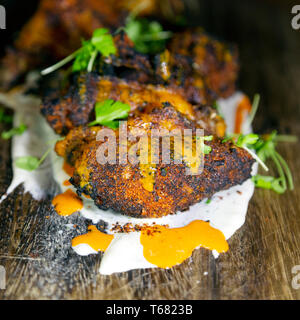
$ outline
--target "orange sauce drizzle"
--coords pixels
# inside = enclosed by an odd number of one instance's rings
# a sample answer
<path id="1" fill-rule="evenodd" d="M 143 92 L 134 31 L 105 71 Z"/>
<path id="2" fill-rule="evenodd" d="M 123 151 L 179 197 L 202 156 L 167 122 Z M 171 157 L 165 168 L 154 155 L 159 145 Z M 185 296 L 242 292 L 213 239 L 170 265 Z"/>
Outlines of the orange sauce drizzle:
<path id="1" fill-rule="evenodd" d="M 87 244 L 96 251 L 99 251 L 104 252 L 107 248 L 113 239 L 115 237 L 112 235 L 106 234 L 98 230 L 95 225 L 90 225 L 88 228 L 88 233 L 75 237 L 72 241 L 72 247 L 74 247 L 80 244 Z"/>
<path id="2" fill-rule="evenodd" d="M 244 95 L 244 96 L 239 103 L 236 110 L 235 120 L 235 124 L 234 133 L 240 134 L 242 130 L 242 126 L 245 119 L 246 115 L 250 113 L 252 108 L 252 105 L 248 97 Z"/>
<path id="3" fill-rule="evenodd" d="M 83 205 L 83 202 L 70 188 L 63 193 L 56 196 L 52 201 L 52 203 L 57 213 L 62 216 L 68 216 L 82 209 Z"/>
<path id="4" fill-rule="evenodd" d="M 169 268 L 181 263 L 192 255 L 193 250 L 198 247 L 203 247 L 207 249 L 214 250 L 220 253 L 228 251 L 228 244 L 222 232 L 210 226 L 210 223 L 199 220 L 197 220 L 184 227 L 170 229 L 163 226 L 156 226 L 154 232 L 150 232 L 146 230 L 142 231 L 141 234 L 140 240 L 143 247 L 143 254 L 146 260 L 155 265 L 161 268 Z"/>

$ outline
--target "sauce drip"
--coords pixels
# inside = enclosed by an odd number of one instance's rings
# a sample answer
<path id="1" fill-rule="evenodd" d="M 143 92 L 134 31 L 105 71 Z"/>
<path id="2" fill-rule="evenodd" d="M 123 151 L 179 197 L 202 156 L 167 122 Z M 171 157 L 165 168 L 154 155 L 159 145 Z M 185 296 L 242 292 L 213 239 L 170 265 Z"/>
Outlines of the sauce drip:
<path id="1" fill-rule="evenodd" d="M 104 252 L 107 248 L 113 239 L 115 237 L 112 235 L 106 234 L 98 230 L 95 225 L 90 225 L 88 228 L 88 233 L 75 237 L 72 241 L 72 247 L 74 247 L 81 244 L 87 244 L 96 251 L 99 251 Z"/>
<path id="2" fill-rule="evenodd" d="M 64 186 L 71 186 L 71 182 L 70 184 L 69 180 L 65 180 L 63 183 Z"/>
<path id="3" fill-rule="evenodd" d="M 141 176 L 142 176 L 140 180 L 144 189 L 150 192 L 153 192 L 155 180 L 156 166 L 155 164 L 140 164 L 140 172 Z"/>
<path id="4" fill-rule="evenodd" d="M 63 169 L 65 172 L 66 173 L 70 176 L 73 176 L 74 172 L 74 167 L 73 167 L 66 162 L 64 162 L 63 167 Z"/>
<path id="5" fill-rule="evenodd" d="M 170 229 L 163 226 L 157 226 L 153 229 L 153 233 L 148 230 L 142 230 L 140 240 L 143 247 L 143 254 L 146 260 L 155 265 L 161 268 L 171 268 L 171 267 L 181 263 L 192 255 L 193 250 L 198 247 L 203 247 L 207 249 L 214 250 L 220 253 L 228 251 L 228 244 L 222 232 L 210 226 L 209 222 L 205 222 L 200 220 L 197 220 L 184 227 Z"/>
<path id="6" fill-rule="evenodd" d="M 240 134 L 242 131 L 242 126 L 244 122 L 246 115 L 250 113 L 252 108 L 252 105 L 248 97 L 246 96 L 244 96 L 239 103 L 236 110 L 235 123 L 234 133 Z"/>
<path id="7" fill-rule="evenodd" d="M 64 193 L 57 195 L 52 201 L 52 203 L 57 213 L 62 216 L 68 216 L 82 209 L 83 207 L 83 203 L 81 199 L 70 189 L 67 189 Z"/>

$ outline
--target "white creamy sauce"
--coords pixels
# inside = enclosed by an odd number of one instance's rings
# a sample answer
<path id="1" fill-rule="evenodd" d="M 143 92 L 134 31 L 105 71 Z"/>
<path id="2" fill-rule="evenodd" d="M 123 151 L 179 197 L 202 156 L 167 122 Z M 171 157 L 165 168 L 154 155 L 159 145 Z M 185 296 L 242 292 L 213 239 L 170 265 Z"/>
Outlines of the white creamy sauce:
<path id="1" fill-rule="evenodd" d="M 83 243 L 73 247 L 74 251 L 78 254 L 84 256 L 86 256 L 92 254 L 97 254 L 99 253 L 88 245 L 88 244 Z"/>
<path id="2" fill-rule="evenodd" d="M 25 156 L 34 156 L 40 158 L 51 145 L 50 143 L 53 139 L 53 135 L 52 131 L 46 123 L 46 121 L 39 113 L 40 99 L 32 96 L 24 96 L 23 94 L 16 92 L 15 94 L 7 95 L 0 94 L 0 102 L 10 107 L 15 110 L 13 125 L 17 128 L 22 123 L 26 125 L 28 129 L 21 135 L 15 135 L 12 140 L 12 144 L 13 178 L 11 183 L 5 194 L 1 197 L 0 202 L 4 200 L 15 188 L 21 184 L 23 184 L 25 192 L 30 192 L 34 199 L 41 200 L 49 191 L 52 181 L 51 177 L 52 173 L 51 163 L 48 157 L 41 166 L 37 170 L 30 172 L 19 168 L 14 165 L 14 162 L 17 158 Z"/>
<path id="3" fill-rule="evenodd" d="M 220 114 L 224 117 L 226 123 L 227 129 L 227 133 L 231 133 L 234 131 L 235 117 L 237 107 L 239 103 L 242 99 L 244 94 L 240 92 L 236 92 L 235 94 L 230 97 L 226 99 L 218 99 L 217 103 L 219 107 Z"/>
<path id="4" fill-rule="evenodd" d="M 96 207 L 92 200 L 82 197 L 83 203 L 83 208 L 80 212 L 86 218 L 92 220 L 94 224 L 102 220 L 108 223 L 107 232 L 112 234 L 111 228 L 116 224 L 122 225 L 129 223 L 141 225 L 145 223 L 149 225 L 154 224 L 167 225 L 171 228 L 182 227 L 195 220 L 209 221 L 211 226 L 222 231 L 227 240 L 244 224 L 249 201 L 254 191 L 254 183 L 249 179 L 242 184 L 217 193 L 212 197 L 210 203 L 206 203 L 206 199 L 190 207 L 188 211 L 178 213 L 160 218 L 146 219 L 131 218 L 109 210 L 105 211 Z M 50 146 L 54 146 L 55 141 L 58 137 L 52 130 L 38 111 L 39 99 L 21 96 L 10 97 L 10 106 L 15 109 L 14 125 L 18 127 L 23 121 L 29 128 L 22 135 L 13 137 L 12 148 L 12 157 L 14 161 L 17 157 L 29 155 L 40 157 Z M 99 272 L 103 274 L 109 274 L 136 269 L 156 267 L 143 258 L 143 248 L 140 242 L 140 232 L 131 232 L 129 233 L 115 234 L 114 238 L 105 252 L 101 264 Z M 25 192 L 30 192 L 35 199 L 39 200 L 48 192 L 53 176 L 63 192 L 69 188 L 76 190 L 71 186 L 64 186 L 63 182 L 70 178 L 63 170 L 63 159 L 59 157 L 52 150 L 51 155 L 38 170 L 30 172 L 17 168 L 13 164 L 13 180 L 6 193 L 1 199 L 1 201 L 20 184 L 23 183 Z M 238 91 L 231 98 L 218 100 L 221 112 L 226 122 L 228 134 L 233 131 L 236 107 L 244 95 Z M 85 243 L 72 248 L 80 255 L 98 254 L 95 250 Z M 242 132 L 249 133 L 252 129 L 245 123 Z M 257 163 L 253 167 L 253 174 L 257 173 Z M 4 99 L 0 94 L 0 101 Z M 217 257 L 217 252 L 212 253 Z"/>
<path id="5" fill-rule="evenodd" d="M 140 232 L 129 232 L 131 233 L 115 234 L 114 238 L 106 250 L 102 259 L 99 271 L 102 274 L 108 275 L 114 273 L 119 272 L 123 272 L 135 269 L 154 268 L 156 266 L 147 261 L 144 257 L 143 252 L 143 247 L 140 241 Z"/>

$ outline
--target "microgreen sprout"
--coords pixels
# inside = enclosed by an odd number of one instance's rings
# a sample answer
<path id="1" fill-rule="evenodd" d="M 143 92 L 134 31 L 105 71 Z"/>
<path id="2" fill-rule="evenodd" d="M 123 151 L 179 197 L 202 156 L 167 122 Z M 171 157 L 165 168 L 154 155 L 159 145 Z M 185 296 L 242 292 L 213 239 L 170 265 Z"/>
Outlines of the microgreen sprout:
<path id="1" fill-rule="evenodd" d="M 40 72 L 43 76 L 53 72 L 75 59 L 72 67 L 72 71 L 75 72 L 86 70 L 91 73 L 94 63 L 98 54 L 100 54 L 104 57 L 108 57 L 112 54 L 116 54 L 116 49 L 113 38 L 109 33 L 108 29 L 103 28 L 99 28 L 94 31 L 91 40 L 82 40 L 82 47 L 77 50 L 59 62 L 50 67 L 47 68 Z"/>
<path id="2" fill-rule="evenodd" d="M 15 164 L 18 168 L 29 171 L 33 171 L 37 169 L 44 161 L 50 152 L 53 148 L 54 147 L 50 147 L 42 156 L 40 159 L 36 157 L 32 156 L 26 156 L 20 157 L 15 160 Z"/>
<path id="3" fill-rule="evenodd" d="M 11 138 L 16 135 L 20 135 L 24 133 L 24 132 L 27 128 L 28 127 L 24 124 L 22 124 L 18 127 L 15 127 L 7 131 L 3 131 L 1 134 L 1 138 L 7 140 Z"/>

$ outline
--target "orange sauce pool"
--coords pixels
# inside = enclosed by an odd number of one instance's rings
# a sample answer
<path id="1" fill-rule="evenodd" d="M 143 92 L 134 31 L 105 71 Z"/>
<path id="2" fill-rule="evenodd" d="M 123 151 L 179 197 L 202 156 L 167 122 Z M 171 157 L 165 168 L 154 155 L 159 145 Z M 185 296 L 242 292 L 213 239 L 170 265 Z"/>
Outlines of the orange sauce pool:
<path id="1" fill-rule="evenodd" d="M 214 250 L 220 253 L 228 250 L 228 244 L 222 232 L 214 228 L 207 222 L 197 220 L 184 227 L 170 229 L 163 226 L 156 226 L 155 231 L 150 233 L 145 230 L 141 232 L 140 241 L 143 247 L 143 255 L 147 261 L 161 268 L 169 268 L 181 263 L 192 255 L 193 250 L 199 247 L 203 247 L 207 249 Z"/>
<path id="2" fill-rule="evenodd" d="M 64 216 L 68 216 L 82 209 L 83 207 L 83 203 L 81 199 L 70 189 L 67 189 L 64 193 L 57 195 L 52 201 L 52 203 L 55 209 L 58 214 Z"/>
<path id="3" fill-rule="evenodd" d="M 242 130 L 242 126 L 246 116 L 251 112 L 252 106 L 252 105 L 248 97 L 244 95 L 244 96 L 239 103 L 236 110 L 235 121 L 234 133 L 240 134 Z"/>
<path id="4" fill-rule="evenodd" d="M 75 237 L 72 241 L 72 247 L 74 247 L 80 244 L 87 244 L 96 251 L 99 251 L 104 252 L 107 248 L 113 239 L 115 237 L 112 235 L 106 234 L 100 231 L 93 225 L 92 225 L 88 227 L 88 233 Z"/>

